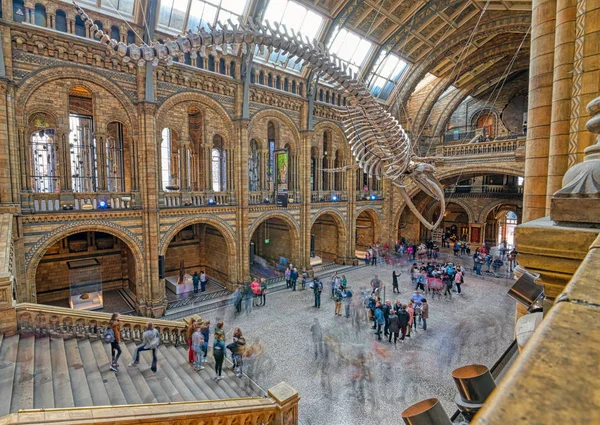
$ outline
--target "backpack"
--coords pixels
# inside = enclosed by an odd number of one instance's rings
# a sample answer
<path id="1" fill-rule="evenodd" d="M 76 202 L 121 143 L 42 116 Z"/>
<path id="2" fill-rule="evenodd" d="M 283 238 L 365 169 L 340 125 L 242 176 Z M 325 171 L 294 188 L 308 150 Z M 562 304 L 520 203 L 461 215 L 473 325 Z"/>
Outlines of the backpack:
<path id="1" fill-rule="evenodd" d="M 114 331 L 111 329 L 107 329 L 104 335 L 104 342 L 108 344 L 108 343 L 112 343 L 115 342 L 115 338 Z"/>

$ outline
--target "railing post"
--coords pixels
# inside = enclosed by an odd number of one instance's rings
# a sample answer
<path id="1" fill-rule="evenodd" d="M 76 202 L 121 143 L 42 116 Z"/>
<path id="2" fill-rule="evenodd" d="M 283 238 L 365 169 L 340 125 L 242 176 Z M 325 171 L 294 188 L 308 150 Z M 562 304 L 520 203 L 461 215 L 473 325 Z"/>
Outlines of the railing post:
<path id="1" fill-rule="evenodd" d="M 268 390 L 268 395 L 274 399 L 277 403 L 277 410 L 275 419 L 273 423 L 275 425 L 298 425 L 298 403 L 300 399 L 297 391 L 295 390 L 285 382 L 282 382 Z"/>

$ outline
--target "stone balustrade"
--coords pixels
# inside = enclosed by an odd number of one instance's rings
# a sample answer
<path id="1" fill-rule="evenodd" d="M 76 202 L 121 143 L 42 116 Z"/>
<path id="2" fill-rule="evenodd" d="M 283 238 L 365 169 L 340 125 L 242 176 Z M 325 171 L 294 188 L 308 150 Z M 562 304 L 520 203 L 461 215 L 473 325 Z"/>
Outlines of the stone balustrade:
<path id="1" fill-rule="evenodd" d="M 346 192 L 328 191 L 311 191 L 311 203 L 326 202 L 344 202 L 348 200 L 348 196 Z"/>
<path id="2" fill-rule="evenodd" d="M 148 425 L 162 425 L 168 423 L 177 423 L 213 425 L 253 424 L 258 425 L 298 425 L 298 403 L 300 399 L 298 393 L 286 383 L 282 382 L 269 390 L 266 398 L 236 398 L 212 401 L 177 402 L 133 405 L 83 407 L 30 410 L 23 410 L 0 418 L 0 425 L 31 425 L 57 423 L 65 425 L 102 424 L 132 425 L 142 423 Z"/>
<path id="3" fill-rule="evenodd" d="M 34 332 L 41 335 L 49 333 L 59 336 L 68 336 L 102 338 L 106 330 L 111 317 L 111 313 L 107 313 L 72 310 L 74 309 L 37 304 L 21 303 L 16 305 L 17 329 L 22 332 Z M 185 343 L 186 324 L 182 322 L 152 319 L 153 326 L 159 331 L 162 343 L 176 345 Z M 121 315 L 121 338 L 126 341 L 140 341 L 144 330 L 149 319 L 142 317 Z"/>
<path id="4" fill-rule="evenodd" d="M 184 207 L 194 206 L 198 207 L 205 206 L 224 206 L 235 205 L 235 196 L 233 192 L 164 192 L 164 207 L 170 208 L 175 207 Z"/>
<path id="5" fill-rule="evenodd" d="M 111 209 L 122 209 L 131 208 L 135 202 L 135 195 L 130 193 L 113 192 L 107 193 L 72 193 L 67 192 L 63 193 L 35 193 L 23 194 L 21 198 L 25 198 L 25 205 L 28 198 L 34 212 L 47 212 L 67 210 L 85 210 L 84 205 L 89 205 L 93 209 L 98 209 L 101 201 L 106 202 Z"/>
<path id="6" fill-rule="evenodd" d="M 525 148 L 525 138 L 517 138 L 519 139 L 504 140 L 485 142 L 470 144 L 455 144 L 447 146 L 443 145 L 436 148 L 436 156 L 445 158 L 450 157 L 459 157 L 479 155 L 494 155 L 510 153 L 514 153 L 519 148 Z"/>

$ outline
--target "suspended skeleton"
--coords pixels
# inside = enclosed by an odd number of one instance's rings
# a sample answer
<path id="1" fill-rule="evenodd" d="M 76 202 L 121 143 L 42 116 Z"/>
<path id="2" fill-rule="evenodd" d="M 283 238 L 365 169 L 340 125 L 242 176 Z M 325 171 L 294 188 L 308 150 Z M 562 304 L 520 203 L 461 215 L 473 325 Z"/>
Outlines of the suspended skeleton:
<path id="1" fill-rule="evenodd" d="M 158 42 L 148 45 L 125 44 L 111 38 L 99 28 L 87 14 L 74 2 L 77 11 L 95 37 L 108 46 L 111 54 L 121 57 L 124 62 L 134 61 L 139 67 L 149 63 L 156 67 L 161 61 L 171 66 L 174 57 L 182 61 L 187 52 L 192 58 L 203 57 L 221 51 L 230 51 L 235 54 L 253 52 L 257 45 L 261 52 L 266 48 L 269 52 L 278 51 L 287 56 L 287 60 L 295 58 L 328 80 L 337 84 L 338 90 L 351 96 L 349 105 L 342 115 L 344 130 L 357 164 L 369 177 L 388 178 L 399 190 L 408 207 L 429 230 L 438 227 L 444 216 L 445 206 L 443 189 L 434 174 L 434 167 L 415 154 L 407 135 L 396 119 L 379 104 L 348 66 L 336 56 L 329 53 L 323 44 L 305 37 L 291 29 L 289 33 L 285 25 L 256 22 L 250 17 L 247 24 L 235 24 L 228 20 L 228 24 L 218 23 L 207 30 L 200 27 L 197 32 L 190 31 L 164 43 Z M 407 185 L 411 180 L 427 194 L 440 202 L 442 210 L 437 221 L 432 224 L 425 219 L 413 204 L 406 190 Z"/>

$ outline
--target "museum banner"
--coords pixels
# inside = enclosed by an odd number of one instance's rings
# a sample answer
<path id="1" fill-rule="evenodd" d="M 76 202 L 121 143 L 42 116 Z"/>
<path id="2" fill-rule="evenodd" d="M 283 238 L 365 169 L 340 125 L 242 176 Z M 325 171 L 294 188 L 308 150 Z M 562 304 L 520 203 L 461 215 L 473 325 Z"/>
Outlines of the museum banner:
<path id="1" fill-rule="evenodd" d="M 276 172 L 275 176 L 277 204 L 284 207 L 287 207 L 288 199 L 289 168 L 289 153 L 287 149 L 282 149 L 274 152 L 275 154 L 275 162 Z"/>

